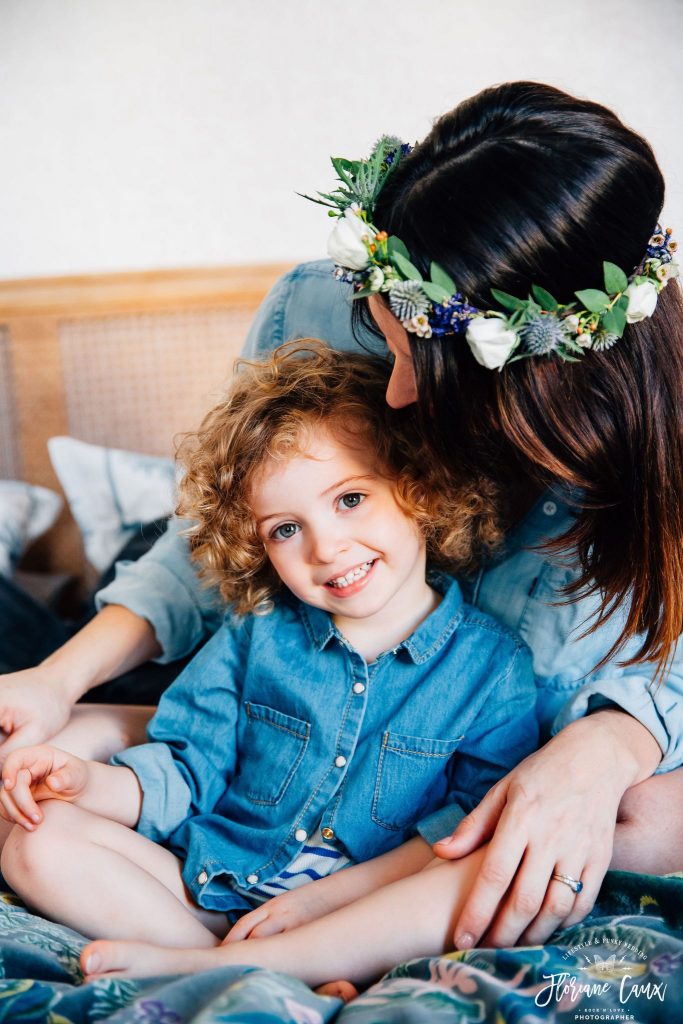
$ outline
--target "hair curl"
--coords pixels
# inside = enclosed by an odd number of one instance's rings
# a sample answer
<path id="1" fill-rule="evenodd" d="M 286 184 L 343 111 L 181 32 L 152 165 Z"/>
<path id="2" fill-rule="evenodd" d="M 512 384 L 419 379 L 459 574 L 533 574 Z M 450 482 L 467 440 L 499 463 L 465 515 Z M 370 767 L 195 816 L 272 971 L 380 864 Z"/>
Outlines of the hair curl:
<path id="1" fill-rule="evenodd" d="M 497 516 L 497 488 L 487 479 L 465 487 L 454 485 L 420 439 L 415 409 L 393 410 L 384 400 L 390 369 L 385 359 L 367 354 L 336 351 L 313 339 L 281 345 L 265 362 L 239 361 L 228 394 L 208 413 L 197 432 L 185 435 L 178 448 L 178 458 L 185 471 L 180 484 L 177 514 L 193 521 L 187 529 L 191 552 L 207 582 L 218 586 L 221 596 L 239 615 L 264 609 L 281 584 L 269 562 L 250 505 L 250 491 L 256 475 L 268 458 L 283 460 L 301 453 L 322 428 L 330 430 L 339 441 L 374 452 L 380 472 L 393 482 L 398 504 L 418 525 L 426 541 L 429 561 L 453 572 L 472 568 L 484 550 L 494 547 L 502 538 Z"/>

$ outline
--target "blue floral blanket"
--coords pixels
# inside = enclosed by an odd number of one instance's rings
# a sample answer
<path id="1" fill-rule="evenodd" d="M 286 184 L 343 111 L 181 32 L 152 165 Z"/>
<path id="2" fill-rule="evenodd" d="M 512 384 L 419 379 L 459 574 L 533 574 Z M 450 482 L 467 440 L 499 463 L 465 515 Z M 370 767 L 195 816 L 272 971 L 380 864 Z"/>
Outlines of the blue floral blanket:
<path id="1" fill-rule="evenodd" d="M 77 933 L 32 915 L 10 894 L 0 897 L 0 1024 L 89 1024 L 95 1022 L 149 1024 L 269 1024 L 282 1021 L 300 1024 L 468 1024 L 491 1021 L 497 1024 L 530 1024 L 545 1020 L 583 1024 L 587 1021 L 683 1022 L 683 875 L 661 878 L 615 872 L 608 874 L 593 913 L 584 923 L 559 933 L 544 947 L 473 951 L 436 958 L 422 958 L 397 967 L 351 1004 L 313 994 L 304 984 L 289 977 L 253 968 L 225 968 L 176 978 L 98 981 L 84 985 L 77 961 L 85 940 Z"/>

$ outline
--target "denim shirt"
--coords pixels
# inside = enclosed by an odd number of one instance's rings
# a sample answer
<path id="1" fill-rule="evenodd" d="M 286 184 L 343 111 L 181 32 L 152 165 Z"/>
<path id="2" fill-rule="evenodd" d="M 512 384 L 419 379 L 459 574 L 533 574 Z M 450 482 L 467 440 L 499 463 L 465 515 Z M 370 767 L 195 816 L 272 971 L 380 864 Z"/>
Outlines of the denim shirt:
<path id="1" fill-rule="evenodd" d="M 138 775 L 144 795 L 138 831 L 169 846 L 184 862 L 183 878 L 194 899 L 203 907 L 227 911 L 248 905 L 231 883 L 248 888 L 283 872 L 320 824 L 354 861 L 365 861 L 395 847 L 419 831 L 430 843 L 448 833 L 449 827 L 477 804 L 486 791 L 538 745 L 534 684 L 530 652 L 517 636 L 479 611 L 465 605 L 457 582 L 439 573 L 429 580 L 444 595 L 439 605 L 407 639 L 369 665 L 341 636 L 327 613 L 285 595 L 268 615 L 228 619 L 163 696 L 147 733 L 153 742 L 116 754 L 111 763 L 128 766 Z"/>
<path id="2" fill-rule="evenodd" d="M 500 556 L 466 586 L 466 599 L 520 633 L 532 650 L 538 690 L 538 712 L 544 737 L 601 704 L 615 704 L 645 724 L 659 744 L 664 755 L 658 771 L 667 771 L 683 763 L 683 652 L 680 644 L 664 684 L 652 689 L 654 670 L 649 664 L 622 668 L 615 661 L 596 673 L 594 668 L 622 630 L 623 616 L 618 612 L 588 637 L 580 638 L 598 604 L 597 598 L 584 598 L 571 604 L 553 605 L 561 598 L 560 587 L 574 577 L 577 572 L 533 548 L 544 540 L 566 531 L 573 513 L 570 497 L 560 490 L 545 495 L 510 535 Z M 151 622 L 167 662 L 187 654 L 220 625 L 222 613 L 210 591 L 200 586 L 176 521 L 172 520 L 166 533 L 140 562 L 119 565 L 116 580 L 99 594 L 98 605 L 117 602 Z M 339 349 L 358 350 L 358 343 L 351 329 L 350 288 L 334 279 L 330 261 L 318 261 L 298 266 L 278 280 L 258 311 L 244 348 L 244 356 L 258 358 L 288 339 L 318 336 Z M 626 653 L 637 650 L 639 643 L 633 640 Z"/>

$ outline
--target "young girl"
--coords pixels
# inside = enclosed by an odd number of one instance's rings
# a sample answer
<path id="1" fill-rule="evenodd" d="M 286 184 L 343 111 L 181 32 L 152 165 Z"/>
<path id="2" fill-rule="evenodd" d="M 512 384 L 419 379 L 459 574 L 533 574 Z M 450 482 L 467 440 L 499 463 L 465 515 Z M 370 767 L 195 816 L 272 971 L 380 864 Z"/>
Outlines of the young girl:
<path id="1" fill-rule="evenodd" d="M 14 889 L 36 909 L 93 937 L 146 940 L 157 948 L 93 945 L 82 954 L 86 974 L 125 969 L 128 974 L 175 971 L 179 952 L 160 947 L 195 947 L 189 967 L 248 962 L 290 971 L 313 985 L 340 974 L 365 983 L 401 957 L 444 950 L 452 907 L 417 926 L 413 910 L 380 941 L 376 933 L 378 909 L 385 930 L 395 911 L 407 911 L 409 894 L 393 884 L 430 865 L 432 843 L 444 830 L 441 811 L 461 817 L 513 766 L 536 746 L 535 690 L 529 651 L 513 633 L 465 605 L 454 579 L 427 569 L 427 552 L 433 565 L 464 566 L 495 531 L 487 501 L 476 493 L 455 493 L 415 443 L 412 415 L 393 412 L 384 401 L 388 374 L 385 362 L 308 343 L 278 350 L 267 363 L 243 365 L 226 400 L 207 416 L 194 443 L 186 443 L 187 473 L 181 485 L 180 511 L 194 521 L 188 533 L 196 555 L 232 607 L 225 623 L 165 695 L 148 730 L 151 743 L 123 752 L 108 765 L 82 760 L 50 746 L 27 748 L 9 754 L 3 772 L 2 808 L 17 824 L 4 848 L 1 870 Z M 459 863 L 453 883 L 463 895 L 480 858 L 479 852 Z M 201 957 L 224 938 L 234 917 L 251 909 L 212 956 Z M 264 940 L 263 935 L 298 927 L 286 936 Z"/>
<path id="2" fill-rule="evenodd" d="M 451 844 L 436 847 L 441 856 L 461 856 L 491 837 L 482 870 L 457 926 L 457 945 L 536 943 L 589 912 L 608 866 L 656 873 L 681 869 L 683 772 L 673 771 L 683 759 L 683 660 L 676 644 L 683 621 L 683 320 L 679 285 L 669 283 L 652 306 L 652 280 L 618 339 L 610 329 L 579 335 L 571 323 L 524 338 L 524 348 L 510 354 L 513 331 L 490 314 L 471 336 L 443 330 L 447 312 L 412 325 L 407 298 L 419 318 L 434 300 L 406 280 L 403 296 L 380 290 L 350 303 L 356 283 L 334 278 L 329 260 L 298 266 L 276 284 L 252 326 L 245 353 L 256 358 L 289 338 L 317 336 L 340 348 L 356 348 L 351 311 L 369 302 L 373 321 L 396 357 L 387 397 L 396 407 L 416 400 L 420 415 L 414 443 L 428 442 L 430 460 L 467 477 L 477 492 L 495 494 L 505 543 L 466 583 L 467 600 L 521 633 L 533 652 L 544 747 L 510 773 L 463 822 Z M 604 291 L 605 261 L 632 277 L 645 259 L 662 209 L 665 186 L 650 145 L 606 108 L 539 83 L 511 82 L 484 90 L 445 114 L 411 153 L 402 155 L 366 215 L 379 233 L 397 238 L 421 279 L 442 288 L 446 277 L 476 310 L 511 315 L 491 289 L 525 303 L 535 285 L 560 304 L 574 303 L 577 292 Z M 185 656 L 217 628 L 215 610 L 198 581 L 175 522 L 141 562 L 120 566 L 115 582 L 100 595 L 101 611 L 91 624 L 38 667 L 0 679 L 0 723 L 10 735 L 0 752 L 46 739 L 65 726 L 76 700 L 97 684 L 153 657 L 168 661 Z M 361 221 L 348 250 L 369 268 Z M 584 884 L 579 894 L 552 879 L 557 866 Z M 443 271 L 442 284 L 430 280 L 433 262 Z M 610 287 L 607 303 L 622 301 Z M 623 642 L 618 659 L 605 660 Z"/>

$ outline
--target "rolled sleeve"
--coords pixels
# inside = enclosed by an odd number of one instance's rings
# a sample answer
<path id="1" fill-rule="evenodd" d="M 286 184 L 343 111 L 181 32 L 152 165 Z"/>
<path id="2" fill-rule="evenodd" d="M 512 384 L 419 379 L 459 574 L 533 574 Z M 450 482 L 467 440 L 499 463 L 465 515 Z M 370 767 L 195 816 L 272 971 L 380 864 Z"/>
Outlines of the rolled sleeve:
<path id="1" fill-rule="evenodd" d="M 656 773 L 667 772 L 683 764 L 683 666 L 678 656 L 666 677 L 660 685 L 653 683 L 654 671 L 643 671 L 649 667 L 641 665 L 626 669 L 614 668 L 597 673 L 562 707 L 552 723 L 552 734 L 556 733 L 570 723 L 603 706 L 617 707 L 633 717 L 648 729 L 662 750 L 662 759 Z"/>
<path id="2" fill-rule="evenodd" d="M 164 842 L 189 816 L 192 809 L 192 794 L 190 788 L 176 766 L 170 748 L 162 743 L 149 743 L 125 750 L 113 756 L 109 763 L 128 767 L 136 774 L 143 792 L 142 809 L 136 830 L 156 842 Z"/>
<path id="3" fill-rule="evenodd" d="M 222 621 L 223 611 L 219 605 L 215 591 L 203 586 L 194 567 L 190 561 L 188 545 L 179 532 L 187 525 L 174 518 L 169 523 L 167 531 L 143 557 L 134 562 L 117 563 L 115 580 L 97 593 L 95 600 L 98 610 L 109 604 L 121 605 L 150 623 L 163 653 L 156 660 L 163 664 L 188 655 L 209 635 L 215 632 Z"/>

